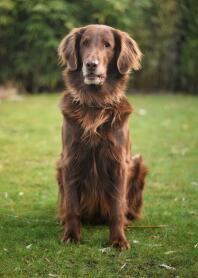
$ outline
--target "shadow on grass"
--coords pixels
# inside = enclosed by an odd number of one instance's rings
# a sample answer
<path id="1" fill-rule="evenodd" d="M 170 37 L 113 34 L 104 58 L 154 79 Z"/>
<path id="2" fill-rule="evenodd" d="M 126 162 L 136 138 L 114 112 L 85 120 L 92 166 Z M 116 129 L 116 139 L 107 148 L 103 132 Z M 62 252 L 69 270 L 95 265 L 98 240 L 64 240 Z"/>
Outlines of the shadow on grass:
<path id="1" fill-rule="evenodd" d="M 63 234 L 63 226 L 58 219 L 56 211 L 57 205 L 48 203 L 48 205 L 39 205 L 34 209 L 31 208 L 27 211 L 21 211 L 21 214 L 14 214 L 14 212 L 9 210 L 1 211 L 0 212 L 2 226 L 1 227 L 1 236 L 3 240 L 9 244 L 18 245 L 23 245 L 36 244 L 40 246 L 46 246 L 50 243 L 56 246 L 62 245 L 60 241 Z M 83 221 L 82 224 L 81 235 L 81 239 L 80 246 L 100 248 L 107 247 L 108 245 L 109 228 L 107 223 L 97 224 L 93 224 Z M 134 221 L 130 223 L 130 228 L 126 230 L 127 237 L 131 240 L 138 238 L 145 235 L 145 229 L 134 229 L 133 226 L 148 225 L 148 219 L 144 218 L 143 219 Z M 147 229 L 146 234 L 152 234 L 161 231 L 157 231 L 152 229 Z M 13 236 L 8 238 L 8 234 Z"/>
<path id="2" fill-rule="evenodd" d="M 54 208 L 50 207 L 42 207 L 42 210 L 39 211 L 38 209 L 34 212 L 18 215 L 14 215 L 13 213 L 9 213 L 6 209 L 6 213 L 0 213 L 1 217 L 1 224 L 2 222 L 1 230 L 2 240 L 4 240 L 9 244 L 32 244 L 36 243 L 40 245 L 45 244 L 51 242 L 56 245 L 65 245 L 61 244 L 60 240 L 63 233 L 63 226 L 60 222 L 56 216 L 56 212 Z M 108 232 L 108 226 L 103 224 L 104 225 L 95 225 L 84 223 L 82 223 L 82 227 L 81 232 L 82 237 L 80 245 L 85 245 L 89 247 L 97 246 L 98 248 L 107 246 Z M 12 235 L 9 239 L 7 236 L 8 234 Z"/>

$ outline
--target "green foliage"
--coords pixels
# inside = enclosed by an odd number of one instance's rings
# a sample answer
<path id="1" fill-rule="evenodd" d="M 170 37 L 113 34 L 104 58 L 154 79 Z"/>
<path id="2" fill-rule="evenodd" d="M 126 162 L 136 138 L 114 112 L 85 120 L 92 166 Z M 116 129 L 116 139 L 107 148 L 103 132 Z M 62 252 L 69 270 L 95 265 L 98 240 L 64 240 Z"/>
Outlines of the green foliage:
<path id="1" fill-rule="evenodd" d="M 1 63 L 0 82 L 3 83 L 11 81 L 31 92 L 53 90 L 62 87 L 61 76 L 61 71 L 58 65 L 57 54 L 57 48 L 60 41 L 73 27 L 81 26 L 92 23 L 107 24 L 126 31 L 130 33 L 137 41 L 144 54 L 143 65 L 143 70 L 133 75 L 133 87 L 140 89 L 157 89 L 184 90 L 196 93 L 198 64 L 198 30 L 198 21 L 197 19 L 198 7 L 195 0 L 168 0 L 164 1 L 154 0 L 97 0 L 93 1 L 89 0 L 83 1 L 77 0 L 73 1 L 63 0 L 1 0 L 0 5 L 0 59 Z"/>
<path id="2" fill-rule="evenodd" d="M 198 8 L 197 1 L 191 0 L 186 0 L 182 1 L 184 2 L 182 7 L 183 13 L 183 26 L 185 26 L 184 31 L 184 35 L 183 39 L 184 41 L 182 45 L 181 52 L 181 58 L 180 77 L 181 77 L 180 81 L 183 87 L 192 91 L 194 91 L 197 89 L 198 81 L 198 25 L 198 18 L 197 16 L 198 12 Z"/>
<path id="3" fill-rule="evenodd" d="M 63 231 L 56 218 L 58 189 L 55 179 L 55 163 L 60 152 L 61 137 L 60 135 L 62 118 L 57 106 L 59 97 L 54 95 L 44 95 L 38 96 L 29 96 L 18 102 L 8 101 L 1 101 L 0 134 L 1 157 L 0 161 L 0 277 L 39 277 L 79 278 L 83 277 L 110 278 L 170 277 L 193 278 L 197 277 L 198 269 L 197 236 L 198 226 L 197 215 L 198 183 L 197 160 L 198 154 L 197 139 L 198 135 L 197 124 L 198 113 L 197 106 L 197 98 L 192 96 L 177 96 L 169 95 L 153 96 L 131 96 L 130 101 L 134 104 L 135 111 L 130 120 L 130 129 L 133 141 L 133 154 L 142 153 L 150 170 L 145 190 L 144 211 L 142 219 L 134 222 L 133 226 L 169 225 L 165 228 L 160 229 L 148 228 L 130 228 L 127 232 L 127 236 L 132 246 L 131 250 L 122 252 L 107 249 L 103 254 L 101 249 L 107 247 L 108 226 L 93 226 L 83 225 L 81 242 L 79 246 L 73 245 L 61 245 L 59 239 Z M 159 266 L 165 264 L 175 268 L 170 270 Z M 140 113 L 143 108 L 145 113 Z"/>
<path id="4" fill-rule="evenodd" d="M 0 11 L 0 22 L 2 31 L 0 37 L 2 43 L 0 48 L 1 52 L 1 59 L 3 59 L 3 66 L 0 75 L 1 80 L 12 79 L 17 82 L 22 82 L 24 87 L 29 91 L 35 92 L 39 90 L 52 89 L 58 86 L 61 74 L 58 66 L 57 57 L 57 47 L 62 36 L 75 26 L 79 24 L 73 15 L 74 15 L 75 6 L 63 1 L 54 1 L 18 0 L 9 2 L 6 0 L 1 2 Z"/>

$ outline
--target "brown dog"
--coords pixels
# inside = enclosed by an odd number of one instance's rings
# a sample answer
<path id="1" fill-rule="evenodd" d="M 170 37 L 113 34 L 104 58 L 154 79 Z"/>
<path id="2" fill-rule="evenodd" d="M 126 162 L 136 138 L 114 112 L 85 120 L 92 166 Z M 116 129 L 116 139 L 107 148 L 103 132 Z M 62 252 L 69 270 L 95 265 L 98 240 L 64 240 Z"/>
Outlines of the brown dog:
<path id="1" fill-rule="evenodd" d="M 109 223 L 110 231 L 109 241 L 112 246 L 122 249 L 129 249 L 129 244 L 125 236 L 124 231 L 128 219 L 139 217 L 142 204 L 142 196 L 144 185 L 144 181 L 147 171 L 141 156 L 131 157 L 128 121 L 132 108 L 124 95 L 124 90 L 130 69 L 138 70 L 140 67 L 141 53 L 136 42 L 125 33 L 104 25 L 90 25 L 75 29 L 61 41 L 58 52 L 62 63 L 67 66 L 64 74 L 66 83 L 68 88 L 63 97 L 60 105 L 63 116 L 62 141 L 63 147 L 58 166 L 57 176 L 60 194 L 59 215 L 65 226 L 63 241 L 68 242 L 73 241 L 77 243 L 80 239 L 80 224 L 82 219 L 97 223 L 105 221 Z"/>

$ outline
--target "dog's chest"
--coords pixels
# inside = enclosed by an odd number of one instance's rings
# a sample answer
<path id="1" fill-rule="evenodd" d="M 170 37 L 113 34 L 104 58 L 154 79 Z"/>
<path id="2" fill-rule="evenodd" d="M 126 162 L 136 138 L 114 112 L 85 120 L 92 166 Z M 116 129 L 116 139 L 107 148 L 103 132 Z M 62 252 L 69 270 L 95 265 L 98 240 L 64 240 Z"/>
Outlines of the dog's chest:
<path id="1" fill-rule="evenodd" d="M 81 138 L 82 142 L 87 142 L 92 146 L 94 146 L 106 138 L 107 133 L 111 132 L 112 127 L 113 115 L 113 111 L 111 110 L 97 110 L 93 109 L 89 108 L 91 109 L 86 110 L 81 118 L 80 117 L 79 123 L 81 131 Z"/>
<path id="2" fill-rule="evenodd" d="M 87 155 L 87 159 L 84 165 L 85 172 L 84 174 L 84 178 L 82 181 L 80 188 L 80 202 L 81 210 L 84 215 L 90 216 L 94 214 L 99 214 L 104 216 L 108 214 L 107 203 L 110 182 L 110 161 L 103 156 L 103 151 L 101 146 L 96 148 L 91 148 L 90 152 Z"/>

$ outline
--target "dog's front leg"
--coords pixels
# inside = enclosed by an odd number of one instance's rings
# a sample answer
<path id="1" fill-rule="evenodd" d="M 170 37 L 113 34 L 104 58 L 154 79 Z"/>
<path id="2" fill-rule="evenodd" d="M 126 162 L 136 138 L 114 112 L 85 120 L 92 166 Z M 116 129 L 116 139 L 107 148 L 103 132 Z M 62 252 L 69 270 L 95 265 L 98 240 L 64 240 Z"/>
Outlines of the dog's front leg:
<path id="1" fill-rule="evenodd" d="M 65 217 L 64 221 L 65 225 L 64 236 L 63 234 L 62 242 L 67 242 L 65 243 L 74 242 L 79 242 L 80 240 L 80 208 L 77 184 L 73 182 L 68 180 L 64 174 L 63 178 L 64 184 L 64 193 L 65 205 L 64 203 L 65 209 Z"/>
<path id="2" fill-rule="evenodd" d="M 111 245 L 122 250 L 131 248 L 130 247 L 129 243 L 127 240 L 124 232 L 125 216 L 123 207 L 124 205 L 121 200 L 120 200 L 116 198 L 112 198 L 111 200 L 110 217 L 110 235 L 109 240 Z"/>
<path id="3" fill-rule="evenodd" d="M 125 222 L 126 224 L 125 213 L 126 209 L 125 190 L 125 178 L 124 169 L 121 174 L 116 177 L 115 178 L 114 190 L 112 191 L 110 199 L 110 215 L 109 220 L 110 234 L 109 238 L 110 244 L 114 247 L 116 247 L 122 250 L 131 248 L 130 247 L 129 243 L 127 240 L 124 232 Z M 119 171 L 116 172 L 119 173 Z"/>

